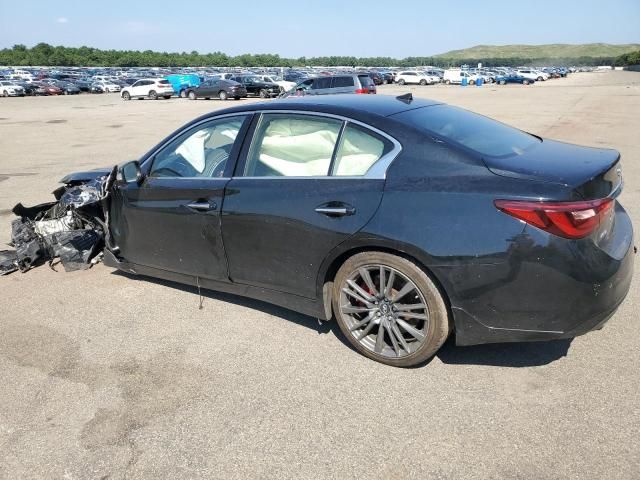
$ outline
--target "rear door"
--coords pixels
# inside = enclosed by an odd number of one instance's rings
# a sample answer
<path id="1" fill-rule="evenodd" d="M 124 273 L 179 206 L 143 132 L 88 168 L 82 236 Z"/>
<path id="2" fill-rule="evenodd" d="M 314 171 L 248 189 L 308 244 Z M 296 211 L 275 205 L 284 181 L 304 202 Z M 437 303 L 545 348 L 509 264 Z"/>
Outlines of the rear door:
<path id="1" fill-rule="evenodd" d="M 388 137 L 357 124 L 335 117 L 297 112 L 283 113 L 265 113 L 255 118 L 251 142 L 246 141 L 235 175 L 227 185 L 222 214 L 222 232 L 230 270 L 230 277 L 233 282 L 267 288 L 316 299 L 316 280 L 319 267 L 330 251 L 363 227 L 377 210 L 383 194 L 384 171 L 375 171 L 397 154 L 400 145 Z"/>
<path id="2" fill-rule="evenodd" d="M 347 76 L 338 76 L 332 77 L 331 93 L 352 93 L 356 90 L 354 78 L 351 74 Z"/>
<path id="3" fill-rule="evenodd" d="M 189 275 L 218 280 L 228 280 L 228 274 L 220 228 L 220 215 L 225 187 L 228 181 L 243 138 L 248 126 L 250 115 L 242 114 L 225 116 L 205 121 L 179 134 L 160 149 L 144 167 L 148 174 L 140 186 L 134 183 L 125 185 L 115 190 L 112 203 L 110 228 L 121 255 L 131 263 Z"/>

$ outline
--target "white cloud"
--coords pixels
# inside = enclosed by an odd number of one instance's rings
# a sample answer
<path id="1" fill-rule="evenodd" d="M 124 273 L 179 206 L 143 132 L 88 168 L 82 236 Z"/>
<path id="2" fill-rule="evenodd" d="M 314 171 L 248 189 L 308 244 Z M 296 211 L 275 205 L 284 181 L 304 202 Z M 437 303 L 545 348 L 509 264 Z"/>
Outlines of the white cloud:
<path id="1" fill-rule="evenodd" d="M 69 19 L 65 17 L 58 17 L 55 21 L 60 24 L 65 24 L 69 22 Z"/>

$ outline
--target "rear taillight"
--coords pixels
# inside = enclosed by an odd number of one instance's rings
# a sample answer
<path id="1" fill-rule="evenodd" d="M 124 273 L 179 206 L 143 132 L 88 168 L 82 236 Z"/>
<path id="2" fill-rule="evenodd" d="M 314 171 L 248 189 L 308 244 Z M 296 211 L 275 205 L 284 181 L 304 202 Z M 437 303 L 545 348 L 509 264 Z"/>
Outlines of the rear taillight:
<path id="1" fill-rule="evenodd" d="M 369 93 L 369 89 L 367 88 L 359 88 L 361 89 L 356 89 L 355 93 L 358 94 L 367 94 Z"/>
<path id="2" fill-rule="evenodd" d="M 584 238 L 596 230 L 606 216 L 613 209 L 613 199 L 607 198 L 591 201 L 565 202 L 539 202 L 508 200 L 496 200 L 495 205 L 498 209 L 514 217 L 548 232 L 565 238 L 574 239 Z"/>

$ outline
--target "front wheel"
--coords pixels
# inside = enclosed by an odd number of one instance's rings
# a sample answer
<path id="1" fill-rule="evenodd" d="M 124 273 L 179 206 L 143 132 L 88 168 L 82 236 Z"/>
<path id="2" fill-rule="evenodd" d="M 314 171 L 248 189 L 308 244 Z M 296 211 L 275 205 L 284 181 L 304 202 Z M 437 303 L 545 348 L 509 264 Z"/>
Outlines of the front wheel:
<path id="1" fill-rule="evenodd" d="M 9 96 L 8 91 L 4 90 L 6 91 L 3 91 L 3 95 L 4 97 L 8 97 Z"/>
<path id="2" fill-rule="evenodd" d="M 400 79 L 399 81 L 398 79 L 398 84 L 401 85 L 405 85 L 405 81 L 404 79 Z"/>
<path id="3" fill-rule="evenodd" d="M 128 92 L 124 92 L 122 95 L 123 100 L 125 100 L 127 101 L 131 99 L 130 93 Z"/>
<path id="4" fill-rule="evenodd" d="M 500 80 L 499 83 L 501 85 L 505 85 L 507 82 L 504 80 Z"/>
<path id="5" fill-rule="evenodd" d="M 265 89 L 261 89 L 259 92 L 260 99 L 261 98 L 267 98 L 268 94 L 268 93 Z"/>
<path id="6" fill-rule="evenodd" d="M 529 83 L 529 80 L 523 80 L 523 84 L 525 85 L 529 85 L 530 81 Z"/>
<path id="7" fill-rule="evenodd" d="M 419 84 L 423 86 L 427 85 L 427 81 L 425 79 L 421 79 L 419 83 L 421 83 Z"/>
<path id="8" fill-rule="evenodd" d="M 185 98 L 187 97 L 186 90 L 181 90 L 179 96 L 181 98 Z"/>
<path id="9" fill-rule="evenodd" d="M 194 91 L 189 91 L 187 95 L 190 100 L 196 100 L 196 95 Z"/>
<path id="10" fill-rule="evenodd" d="M 163 98 L 167 100 L 171 98 L 171 95 L 164 95 Z"/>
<path id="11" fill-rule="evenodd" d="M 220 100 L 224 101 L 227 100 L 227 94 L 225 90 L 221 90 L 218 95 Z"/>
<path id="12" fill-rule="evenodd" d="M 445 342 L 450 332 L 448 312 L 443 296 L 429 276 L 411 260 L 382 252 L 363 252 L 350 257 L 339 270 L 334 280 L 332 304 L 340 329 L 357 351 L 370 358 L 385 364 L 400 367 L 415 366 L 431 358 Z"/>
<path id="13" fill-rule="evenodd" d="M 446 81 L 445 79 L 445 84 L 450 85 L 451 83 L 451 81 L 447 79 Z"/>

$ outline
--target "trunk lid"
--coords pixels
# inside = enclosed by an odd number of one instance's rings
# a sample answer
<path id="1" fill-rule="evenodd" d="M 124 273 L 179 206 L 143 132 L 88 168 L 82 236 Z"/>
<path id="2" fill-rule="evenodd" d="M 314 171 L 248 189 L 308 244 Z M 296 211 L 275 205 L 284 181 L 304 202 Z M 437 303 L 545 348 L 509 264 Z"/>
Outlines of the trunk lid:
<path id="1" fill-rule="evenodd" d="M 489 170 L 497 175 L 515 178 L 561 184 L 569 187 L 581 197 L 586 200 L 603 198 L 620 189 L 622 182 L 622 173 L 619 165 L 620 155 L 616 150 L 586 147 L 545 139 L 518 155 L 513 155 L 502 157 L 483 157 L 483 161 Z"/>

